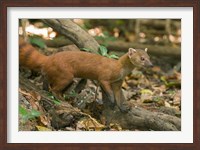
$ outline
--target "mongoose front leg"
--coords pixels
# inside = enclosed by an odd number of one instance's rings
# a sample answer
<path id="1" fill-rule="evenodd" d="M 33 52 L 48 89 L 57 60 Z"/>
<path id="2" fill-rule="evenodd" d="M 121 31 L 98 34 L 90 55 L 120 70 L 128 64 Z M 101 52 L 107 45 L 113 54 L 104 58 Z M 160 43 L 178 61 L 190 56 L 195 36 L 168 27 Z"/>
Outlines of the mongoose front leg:
<path id="1" fill-rule="evenodd" d="M 122 87 L 122 83 L 123 81 L 122 80 L 112 83 L 112 87 L 114 94 L 117 105 L 122 112 L 128 112 L 130 110 L 130 106 L 126 101 L 124 96 L 122 92 L 121 85 Z"/>
<path id="2" fill-rule="evenodd" d="M 115 103 L 114 93 L 113 93 L 111 85 L 108 81 L 100 81 L 100 84 L 103 90 L 106 94 L 106 95 L 111 102 L 111 107 L 114 107 Z"/>

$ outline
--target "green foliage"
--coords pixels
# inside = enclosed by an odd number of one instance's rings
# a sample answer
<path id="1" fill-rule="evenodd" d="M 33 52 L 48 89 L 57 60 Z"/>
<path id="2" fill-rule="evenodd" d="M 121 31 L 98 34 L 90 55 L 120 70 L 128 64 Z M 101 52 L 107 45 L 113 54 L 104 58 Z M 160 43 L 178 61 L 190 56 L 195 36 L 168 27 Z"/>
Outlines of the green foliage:
<path id="1" fill-rule="evenodd" d="M 155 96 L 154 98 L 153 96 L 153 101 L 156 102 L 158 102 L 162 100 L 160 96 Z"/>
<path id="2" fill-rule="evenodd" d="M 96 36 L 95 38 L 96 40 L 100 40 L 102 42 L 102 46 L 103 44 L 106 48 L 108 45 L 109 40 L 110 41 L 114 41 L 117 39 L 115 37 L 111 36 L 110 35 L 106 30 L 104 33 L 103 31 L 103 35 L 105 36 Z"/>
<path id="3" fill-rule="evenodd" d="M 99 47 L 99 54 L 106 57 L 116 59 L 120 58 L 118 56 L 113 54 L 109 55 L 108 52 L 107 48 L 105 46 L 101 45 Z"/>
<path id="4" fill-rule="evenodd" d="M 38 46 L 38 47 L 43 49 L 47 46 L 46 45 L 41 39 L 32 37 L 33 38 L 29 38 L 29 42 L 34 45 Z"/>
<path id="5" fill-rule="evenodd" d="M 61 103 L 61 101 L 57 99 L 50 93 L 48 93 L 48 97 L 51 99 L 53 99 L 51 100 L 55 103 L 53 104 L 60 105 Z"/>
<path id="6" fill-rule="evenodd" d="M 120 58 L 117 56 L 118 55 L 112 54 L 108 56 L 109 58 L 118 59 Z"/>
<path id="7" fill-rule="evenodd" d="M 78 95 L 73 89 L 69 94 L 65 95 L 64 94 L 64 99 L 74 98 L 78 96 Z M 48 93 L 48 97 L 51 99 L 53 99 L 51 100 L 55 103 L 53 104 L 60 105 L 61 103 L 61 101 L 60 100 L 55 98 L 52 94 L 53 93 Z"/>
<path id="8" fill-rule="evenodd" d="M 175 87 L 173 86 L 177 87 L 181 86 L 181 83 L 178 81 L 167 81 L 167 79 L 163 76 L 159 79 L 164 82 L 164 84 L 168 87 Z"/>
<path id="9" fill-rule="evenodd" d="M 22 118 L 22 119 L 25 123 L 27 120 L 33 119 L 40 116 L 42 114 L 38 111 L 33 109 L 30 111 L 27 110 L 21 106 L 19 106 L 19 113 Z"/>
<path id="10" fill-rule="evenodd" d="M 106 57 L 116 59 L 120 58 L 116 55 L 114 54 L 109 55 L 108 52 L 108 50 L 105 46 L 101 45 L 99 47 L 99 53 L 97 54 L 99 54 Z M 83 50 L 87 52 L 92 52 L 92 50 L 88 48 L 81 48 L 81 50 Z"/>
<path id="11" fill-rule="evenodd" d="M 168 94 L 171 95 L 177 94 L 175 93 L 177 92 L 173 90 L 169 90 L 165 92 Z"/>
<path id="12" fill-rule="evenodd" d="M 60 105 L 61 103 L 61 101 L 57 99 L 53 99 L 53 101 L 56 105 Z"/>
<path id="13" fill-rule="evenodd" d="M 108 51 L 106 47 L 102 45 L 100 45 L 99 50 L 100 54 L 103 56 L 107 56 L 108 55 Z"/>
<path id="14" fill-rule="evenodd" d="M 82 50 L 88 52 L 92 52 L 92 50 L 88 48 L 79 48 Z"/>
<path id="15" fill-rule="evenodd" d="M 146 94 L 153 95 L 153 92 L 151 90 L 147 89 L 143 89 L 139 92 L 141 92 L 141 94 Z"/>
<path id="16" fill-rule="evenodd" d="M 78 96 L 78 94 L 74 91 L 76 90 L 72 90 L 69 94 L 65 95 L 64 96 L 65 99 L 74 98 Z"/>

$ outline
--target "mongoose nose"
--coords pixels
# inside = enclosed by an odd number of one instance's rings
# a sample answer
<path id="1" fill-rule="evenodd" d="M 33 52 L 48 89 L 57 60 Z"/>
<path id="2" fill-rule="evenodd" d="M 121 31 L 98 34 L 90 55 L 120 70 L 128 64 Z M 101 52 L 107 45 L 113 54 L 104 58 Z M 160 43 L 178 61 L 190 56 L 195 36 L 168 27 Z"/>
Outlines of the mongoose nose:
<path id="1" fill-rule="evenodd" d="M 153 66 L 152 62 L 151 64 L 150 62 L 149 67 L 152 68 Z"/>

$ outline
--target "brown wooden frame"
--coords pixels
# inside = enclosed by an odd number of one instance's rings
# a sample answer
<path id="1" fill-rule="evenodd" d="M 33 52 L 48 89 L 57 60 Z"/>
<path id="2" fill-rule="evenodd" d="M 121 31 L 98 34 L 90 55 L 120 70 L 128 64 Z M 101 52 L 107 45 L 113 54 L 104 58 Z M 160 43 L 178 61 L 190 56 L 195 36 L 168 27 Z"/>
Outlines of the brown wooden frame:
<path id="1" fill-rule="evenodd" d="M 200 149 L 200 102 L 199 104 L 200 96 L 199 92 L 200 88 L 200 54 L 199 56 L 200 48 L 200 0 L 83 0 L 67 0 L 65 1 L 57 0 L 2 0 L 0 2 L 0 20 L 1 24 L 0 33 L 1 40 L 0 49 L 0 96 L 0 111 L 1 109 L 0 118 L 0 149 L 4 150 L 11 149 L 74 149 L 113 149 L 111 148 L 120 149 L 160 149 L 170 149 L 183 150 L 187 149 L 189 150 L 196 149 Z M 194 103 L 193 107 L 194 113 L 193 131 L 194 141 L 192 144 L 155 144 L 23 144 L 25 143 L 15 144 L 7 143 L 7 7 L 45 7 L 68 7 L 66 6 L 74 7 L 108 7 L 193 7 L 194 21 L 193 31 L 194 35 L 194 47 L 193 51 L 194 61 L 194 92 Z"/>

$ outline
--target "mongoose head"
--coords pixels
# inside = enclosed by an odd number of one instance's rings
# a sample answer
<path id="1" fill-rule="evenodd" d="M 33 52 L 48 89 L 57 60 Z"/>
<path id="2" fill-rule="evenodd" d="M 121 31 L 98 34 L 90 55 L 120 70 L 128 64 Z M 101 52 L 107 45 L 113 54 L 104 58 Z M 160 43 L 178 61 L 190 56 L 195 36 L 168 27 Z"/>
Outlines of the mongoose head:
<path id="1" fill-rule="evenodd" d="M 128 52 L 128 56 L 130 60 L 131 63 L 135 66 L 139 68 L 141 68 L 152 67 L 153 65 L 150 60 L 150 58 L 148 54 L 147 53 L 147 48 L 145 48 L 145 50 L 130 48 L 129 48 Z"/>

